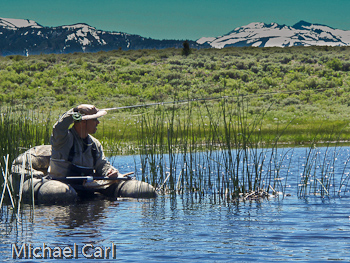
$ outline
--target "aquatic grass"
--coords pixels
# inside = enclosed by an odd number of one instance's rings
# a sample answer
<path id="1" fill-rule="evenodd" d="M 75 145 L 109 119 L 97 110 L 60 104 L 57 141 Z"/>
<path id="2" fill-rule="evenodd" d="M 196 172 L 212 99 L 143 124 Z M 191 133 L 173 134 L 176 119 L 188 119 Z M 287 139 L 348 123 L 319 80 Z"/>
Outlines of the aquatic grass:
<path id="1" fill-rule="evenodd" d="M 283 191 L 286 184 L 281 182 L 288 177 L 281 178 L 279 171 L 284 168 L 283 161 L 288 153 L 277 154 L 278 140 L 285 129 L 281 129 L 276 136 L 265 142 L 260 132 L 265 115 L 269 108 L 261 114 L 252 119 L 248 114 L 249 103 L 244 97 L 238 97 L 234 99 L 224 98 L 216 102 L 208 102 L 204 101 L 194 106 L 190 103 L 180 108 L 174 107 L 169 111 L 160 107 L 155 110 L 140 117 L 139 146 L 141 150 L 140 155 L 142 166 L 142 180 L 146 180 L 162 191 L 175 194 L 180 193 L 191 192 L 201 195 L 210 193 L 228 199 L 236 199 L 242 194 L 258 191 L 272 192 Z"/>
<path id="2" fill-rule="evenodd" d="M 348 126 L 344 124 L 337 137 L 337 133 L 327 138 L 320 139 L 315 136 L 314 141 L 308 149 L 305 160 L 303 172 L 301 174 L 298 186 L 298 196 L 303 197 L 310 195 L 315 195 L 323 197 L 339 195 L 346 190 L 348 182 L 348 173 L 346 173 L 346 169 L 349 159 L 349 157 L 344 163 L 343 173 L 340 176 L 339 187 L 335 179 L 335 169 L 341 148 L 339 148 L 339 139 L 343 130 Z M 324 142 L 325 146 L 323 146 L 324 152 L 317 146 L 317 141 Z M 331 149 L 330 146 L 335 137 L 337 143 L 333 144 Z"/>
<path id="3" fill-rule="evenodd" d="M 329 196 L 331 188 L 334 171 L 334 166 L 335 150 L 329 157 L 329 150 L 328 146 L 323 154 L 318 147 L 312 146 L 314 147 L 310 147 L 304 166 L 303 174 L 302 172 L 301 177 L 301 181 L 299 184 L 299 196 L 303 197 L 304 196 L 312 195 Z"/>
<path id="4" fill-rule="evenodd" d="M 3 206 L 7 207 L 6 211 L 7 215 L 6 221 L 12 222 L 14 219 L 17 222 L 21 222 L 21 211 L 22 195 L 22 191 L 24 180 L 24 174 L 21 175 L 20 181 L 19 192 L 14 189 L 12 174 L 11 176 L 10 171 L 9 154 L 4 158 L 5 166 L 5 170 L 1 167 L 3 179 L 2 193 L 0 203 L 1 213 L 1 217 L 3 216 L 2 211 L 3 213 Z M 12 210 L 12 214 L 7 213 Z M 34 202 L 33 204 L 33 210 L 34 208 Z M 10 210 L 7 208 L 10 206 Z M 10 202 L 10 204 L 7 203 Z"/>
<path id="5" fill-rule="evenodd" d="M 350 176 L 350 172 L 346 172 L 350 159 L 350 155 L 344 162 L 344 167 L 342 172 L 341 175 L 340 183 L 338 191 L 339 195 L 341 195 L 344 191 L 344 193 L 347 192 L 347 188 L 349 183 Z"/>
<path id="6" fill-rule="evenodd" d="M 0 169 L 2 170 L 3 183 L 4 181 L 2 188 L 2 192 L 1 196 L 0 207 L 2 207 L 4 200 L 6 197 L 6 191 L 8 194 L 8 196 L 11 202 L 12 208 L 15 209 L 15 200 L 13 197 L 13 192 L 10 185 L 9 178 L 9 155 L 7 155 L 6 158 L 4 156 L 5 164 L 5 171 L 4 169 Z"/>

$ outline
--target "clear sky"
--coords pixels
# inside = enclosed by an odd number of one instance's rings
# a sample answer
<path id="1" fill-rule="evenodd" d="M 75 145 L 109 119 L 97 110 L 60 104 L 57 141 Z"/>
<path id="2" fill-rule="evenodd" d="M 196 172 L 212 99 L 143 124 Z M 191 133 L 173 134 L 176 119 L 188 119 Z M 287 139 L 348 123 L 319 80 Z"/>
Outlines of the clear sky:
<path id="1" fill-rule="evenodd" d="M 98 29 L 110 31 L 124 32 L 159 39 L 183 39 L 195 40 L 201 37 L 215 37 L 227 34 L 237 27 L 246 25 L 252 22 L 260 22 L 269 23 L 274 22 L 291 26 L 301 20 L 313 23 L 323 24 L 338 29 L 350 30 L 350 0 L 268 0 L 141 0 L 0 0 L 0 17 L 7 18 L 30 19 L 44 26 L 51 26 L 68 25 L 78 23 L 86 23 Z"/>

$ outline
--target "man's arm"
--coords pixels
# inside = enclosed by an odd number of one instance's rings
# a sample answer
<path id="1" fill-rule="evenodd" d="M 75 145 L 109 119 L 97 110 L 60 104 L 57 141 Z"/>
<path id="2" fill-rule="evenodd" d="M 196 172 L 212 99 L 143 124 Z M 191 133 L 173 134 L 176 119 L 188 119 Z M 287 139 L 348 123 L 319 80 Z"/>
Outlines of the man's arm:
<path id="1" fill-rule="evenodd" d="M 100 143 L 97 139 L 93 138 L 95 144 L 97 148 L 96 161 L 95 169 L 97 174 L 100 176 L 107 177 L 116 177 L 120 176 L 120 175 L 119 171 L 108 162 L 104 154 L 102 145 Z"/>
<path id="2" fill-rule="evenodd" d="M 68 139 L 68 131 L 69 127 L 73 122 L 73 118 L 72 116 L 74 112 L 74 109 L 70 109 L 70 110 L 63 114 L 55 124 L 53 127 L 53 131 L 51 139 L 51 145 L 55 148 L 60 148 L 67 143 Z"/>
<path id="3" fill-rule="evenodd" d="M 61 148 L 64 144 L 66 144 L 68 140 L 68 130 L 70 126 L 74 121 L 74 120 L 77 121 L 81 120 L 82 115 L 80 114 L 89 114 L 92 112 L 96 111 L 96 107 L 94 105 L 86 104 L 82 104 L 74 108 L 73 108 L 69 110 L 60 117 L 53 127 L 53 135 L 51 139 L 51 143 L 53 147 Z"/>

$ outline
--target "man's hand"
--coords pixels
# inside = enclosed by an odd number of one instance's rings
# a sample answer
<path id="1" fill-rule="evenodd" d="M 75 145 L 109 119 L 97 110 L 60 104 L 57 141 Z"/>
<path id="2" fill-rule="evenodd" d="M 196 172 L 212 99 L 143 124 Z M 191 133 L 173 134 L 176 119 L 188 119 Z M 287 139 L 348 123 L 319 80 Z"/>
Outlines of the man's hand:
<path id="1" fill-rule="evenodd" d="M 107 177 L 113 178 L 114 177 L 120 177 L 118 176 L 122 177 L 122 174 L 121 176 L 118 170 L 114 168 L 110 168 L 107 172 Z"/>
<path id="2" fill-rule="evenodd" d="M 118 170 L 114 168 L 110 168 L 107 173 L 107 177 L 113 178 L 116 177 L 129 177 L 129 175 L 134 174 L 134 172 L 130 172 L 125 174 L 118 173 L 120 172 Z"/>
<path id="3" fill-rule="evenodd" d="M 98 110 L 94 105 L 86 104 L 82 104 L 78 106 L 77 107 L 77 108 L 80 113 L 84 115 L 90 115 L 94 114 L 98 112 Z"/>

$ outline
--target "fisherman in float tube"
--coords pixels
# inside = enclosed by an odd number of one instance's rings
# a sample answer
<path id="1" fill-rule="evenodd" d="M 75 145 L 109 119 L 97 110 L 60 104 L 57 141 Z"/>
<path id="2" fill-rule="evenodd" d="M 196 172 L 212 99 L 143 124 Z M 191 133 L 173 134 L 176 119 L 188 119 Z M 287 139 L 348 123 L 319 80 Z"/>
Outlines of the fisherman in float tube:
<path id="1" fill-rule="evenodd" d="M 50 161 L 49 174 L 50 178 L 72 186 L 78 194 L 85 194 L 91 192 L 97 191 L 109 196 L 116 197 L 120 196 L 135 197 L 153 197 L 156 195 L 153 187 L 147 183 L 135 180 L 129 180 L 128 175 L 133 173 L 124 174 L 120 174 L 118 170 L 109 163 L 104 155 L 101 143 L 91 135 L 96 133 L 99 122 L 98 118 L 107 114 L 107 110 L 99 110 L 94 105 L 86 104 L 82 104 L 74 108 L 69 110 L 60 117 L 53 127 L 53 131 L 50 142 L 52 146 L 52 153 Z M 80 180 L 83 178 L 91 178 L 91 180 Z"/>
<path id="2" fill-rule="evenodd" d="M 96 133 L 99 122 L 98 118 L 107 114 L 107 111 L 97 109 L 94 105 L 83 104 L 66 112 L 56 123 L 53 128 L 53 132 L 51 137 L 52 153 L 49 172 L 52 178 L 63 178 L 69 176 L 90 175 L 94 174 L 103 177 L 116 177 L 121 176 L 116 168 L 113 167 L 106 159 L 104 155 L 101 143 L 91 135 Z M 69 128 L 73 122 L 73 127 Z"/>

